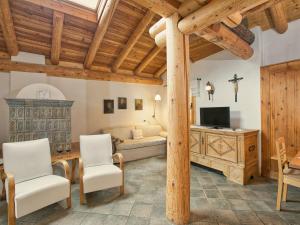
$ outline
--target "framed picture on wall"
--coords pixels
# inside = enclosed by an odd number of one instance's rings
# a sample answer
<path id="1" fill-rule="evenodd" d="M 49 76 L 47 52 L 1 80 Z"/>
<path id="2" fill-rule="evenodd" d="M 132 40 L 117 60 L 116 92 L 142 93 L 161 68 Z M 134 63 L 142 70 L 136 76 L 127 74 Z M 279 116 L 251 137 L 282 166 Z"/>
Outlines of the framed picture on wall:
<path id="1" fill-rule="evenodd" d="M 114 112 L 114 100 L 105 99 L 104 102 L 104 114 L 113 114 Z"/>
<path id="2" fill-rule="evenodd" d="M 123 109 L 121 110 L 127 109 L 127 98 L 123 97 L 118 97 L 118 109 Z"/>
<path id="3" fill-rule="evenodd" d="M 143 99 L 135 99 L 135 110 L 143 110 Z"/>

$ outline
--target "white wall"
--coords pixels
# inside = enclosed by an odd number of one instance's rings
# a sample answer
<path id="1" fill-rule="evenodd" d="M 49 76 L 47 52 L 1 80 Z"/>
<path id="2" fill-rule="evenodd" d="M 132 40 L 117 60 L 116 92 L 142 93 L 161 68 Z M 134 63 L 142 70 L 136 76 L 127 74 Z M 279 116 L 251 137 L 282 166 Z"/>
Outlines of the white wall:
<path id="1" fill-rule="evenodd" d="M 97 132 L 102 128 L 110 126 L 124 125 L 146 121 L 152 123 L 158 123 L 160 115 L 160 103 L 157 109 L 156 115 L 156 119 L 152 119 L 153 109 L 153 100 L 156 93 L 160 94 L 163 86 L 153 85 L 144 85 L 102 81 L 98 81 L 53 77 L 49 77 L 45 74 L 39 73 L 15 72 L 13 71 L 9 73 L 0 73 L 0 113 L 1 117 L 0 122 L 0 143 L 8 141 L 8 107 L 4 99 L 7 97 L 15 97 L 18 92 L 25 86 L 36 83 L 43 83 L 52 85 L 60 90 L 65 96 L 67 100 L 73 100 L 74 102 L 72 109 L 72 142 L 78 142 L 80 134 L 88 134 Z M 45 60 L 44 56 L 21 52 L 18 56 L 12 58 L 12 60 L 33 63 L 44 64 Z M 103 99 L 115 99 L 115 114 L 103 114 Z M 117 97 L 127 97 L 128 110 L 117 110 Z M 134 111 L 134 98 L 139 98 L 144 99 L 144 109 L 141 111 Z"/>
<path id="2" fill-rule="evenodd" d="M 293 60 L 300 59 L 300 45 L 299 41 L 300 33 L 300 20 L 296 20 L 288 24 L 288 30 L 283 34 L 279 34 L 272 29 L 265 31 L 262 34 L 263 49 L 262 50 L 262 66 L 269 65 L 289 61 Z"/>
<path id="3" fill-rule="evenodd" d="M 153 101 L 155 94 L 160 94 L 162 86 L 153 86 L 137 84 L 122 83 L 116 82 L 94 81 L 87 81 L 87 103 L 88 131 L 90 133 L 98 132 L 102 128 L 114 126 L 135 124 L 137 123 L 141 123 L 145 121 L 151 123 L 157 123 L 157 119 L 152 118 L 153 112 Z M 114 114 L 103 114 L 103 99 L 114 99 Z M 119 110 L 117 102 L 119 97 L 127 97 L 127 110 Z M 134 99 L 143 99 L 143 110 L 137 111 L 135 110 Z M 160 113 L 159 108 L 156 112 L 156 118 L 160 118 Z"/>
<path id="4" fill-rule="evenodd" d="M 229 106 L 231 110 L 231 125 L 235 128 L 247 128 L 260 129 L 260 60 L 261 62 L 260 53 L 260 42 L 258 37 L 252 46 L 254 49 L 254 55 L 248 60 L 242 60 L 231 57 L 228 53 L 224 51 L 216 55 L 200 61 L 191 65 L 191 82 L 197 78 L 201 78 L 200 97 L 197 97 L 197 112 L 196 117 L 197 124 L 200 124 L 200 107 L 214 107 Z M 234 93 L 233 84 L 227 81 L 233 78 L 234 74 L 244 78 L 244 79 L 239 82 L 238 103 L 234 101 Z M 205 86 L 208 81 L 212 83 L 215 88 L 215 92 L 213 101 L 209 101 L 208 94 L 205 90 Z M 254 30 L 257 38 L 260 34 L 260 29 Z"/>

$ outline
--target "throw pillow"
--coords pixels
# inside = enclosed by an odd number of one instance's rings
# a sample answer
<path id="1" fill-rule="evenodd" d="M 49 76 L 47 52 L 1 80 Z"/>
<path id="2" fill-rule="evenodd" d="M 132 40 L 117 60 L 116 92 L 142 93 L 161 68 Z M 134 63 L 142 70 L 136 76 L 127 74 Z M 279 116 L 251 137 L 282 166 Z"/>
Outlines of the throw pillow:
<path id="1" fill-rule="evenodd" d="M 143 134 L 142 129 L 136 129 L 132 130 L 133 139 L 136 139 L 134 140 L 138 139 L 142 139 L 143 138 Z"/>

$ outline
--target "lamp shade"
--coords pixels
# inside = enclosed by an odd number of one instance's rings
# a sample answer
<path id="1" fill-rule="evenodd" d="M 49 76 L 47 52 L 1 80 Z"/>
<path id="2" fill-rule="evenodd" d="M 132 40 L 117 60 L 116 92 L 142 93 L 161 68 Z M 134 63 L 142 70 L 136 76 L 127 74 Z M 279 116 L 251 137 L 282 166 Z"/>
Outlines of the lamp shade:
<path id="1" fill-rule="evenodd" d="M 155 101 L 161 101 L 161 96 L 158 94 L 156 94 L 155 97 Z"/>

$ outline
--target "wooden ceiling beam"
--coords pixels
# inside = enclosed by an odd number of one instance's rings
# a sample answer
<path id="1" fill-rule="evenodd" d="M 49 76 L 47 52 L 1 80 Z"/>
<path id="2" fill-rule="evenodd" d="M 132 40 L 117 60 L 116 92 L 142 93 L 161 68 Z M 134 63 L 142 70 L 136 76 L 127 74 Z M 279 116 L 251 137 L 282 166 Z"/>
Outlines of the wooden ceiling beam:
<path id="1" fill-rule="evenodd" d="M 205 5 L 196 11 L 188 15 L 181 20 L 178 24 L 180 31 L 185 34 L 190 34 L 196 32 L 194 31 L 199 31 L 208 27 L 212 25 L 220 22 L 227 17 L 237 12 L 242 13 L 264 3 L 269 0 L 226 0 L 228 1 L 220 0 L 210 1 L 207 5 Z"/>
<path id="2" fill-rule="evenodd" d="M 116 60 L 113 65 L 112 68 L 114 72 L 118 72 L 117 71 L 123 62 L 131 51 L 135 45 L 136 43 L 143 34 L 145 30 L 148 26 L 152 20 L 155 15 L 152 11 L 148 10 L 148 11 L 144 17 L 140 22 L 133 33 L 132 34 L 121 52 Z"/>
<path id="3" fill-rule="evenodd" d="M 103 39 L 113 15 L 119 1 L 120 0 L 102 0 L 99 9 L 99 19 L 97 28 L 85 59 L 84 64 L 85 68 L 90 68 L 92 65 L 95 58 L 97 52 Z"/>
<path id="4" fill-rule="evenodd" d="M 13 56 L 17 55 L 19 50 L 15 31 L 13 21 L 9 4 L 9 0 L 0 0 L 0 23 L 2 30 L 3 35 L 8 53 Z"/>
<path id="5" fill-rule="evenodd" d="M 207 40 L 224 49 L 228 50 L 235 55 L 245 60 L 250 58 L 253 54 L 253 50 L 247 42 L 246 42 L 224 25 L 220 23 L 219 24 L 215 24 L 196 33 L 198 35 Z"/>
<path id="6" fill-rule="evenodd" d="M 35 64 L 20 62 L 15 62 L 8 60 L 0 60 L 0 71 L 6 71 L 4 72 L 13 71 L 27 72 L 38 73 L 45 73 L 50 76 L 69 78 L 82 79 L 91 80 L 114 81 L 120 82 L 135 83 L 149 84 L 156 85 L 161 85 L 163 80 L 158 79 L 136 76 L 126 75 L 117 73 L 101 72 L 84 69 L 66 67 L 53 65 L 45 65 Z"/>
<path id="7" fill-rule="evenodd" d="M 161 77 L 167 70 L 167 64 L 164 64 L 154 75 L 155 78 L 161 78 Z"/>
<path id="8" fill-rule="evenodd" d="M 24 0 L 26 1 L 42 7 L 48 8 L 56 11 L 86 20 L 92 22 L 96 23 L 97 21 L 97 13 L 91 10 L 85 9 L 81 7 L 75 6 L 77 5 L 70 4 L 66 2 L 55 0 Z"/>
<path id="9" fill-rule="evenodd" d="M 60 55 L 61 49 L 61 45 L 63 28 L 64 18 L 64 14 L 60 12 L 56 11 L 54 11 L 53 18 L 53 22 L 52 39 L 51 54 L 51 58 L 52 64 L 57 65 L 59 62 Z"/>
<path id="10" fill-rule="evenodd" d="M 199 36 L 216 45 L 231 52 L 233 54 L 243 59 L 249 59 L 253 54 L 253 50 L 247 42 L 232 31 L 222 23 L 218 23 L 199 31 L 194 33 Z M 155 36 L 155 41 L 158 46 L 162 49 L 166 44 L 166 31 L 164 30 Z M 160 26 L 164 28 L 167 24 L 160 21 Z M 162 28 L 157 28 L 157 30 L 162 30 Z M 244 31 L 246 36 L 249 35 Z"/>
<path id="11" fill-rule="evenodd" d="M 179 1 L 175 0 L 133 0 L 133 1 L 142 6 L 151 10 L 157 14 L 163 17 L 168 17 L 175 13 L 178 9 L 181 3 Z"/>
<path id="12" fill-rule="evenodd" d="M 282 3 L 278 3 L 270 7 L 270 12 L 273 23 L 276 31 L 281 34 L 287 31 L 288 27 L 288 22 L 285 13 L 284 8 Z"/>
<path id="13" fill-rule="evenodd" d="M 135 70 L 135 74 L 138 75 L 144 70 L 147 66 L 160 52 L 163 48 L 161 48 L 157 46 L 155 46 L 151 51 L 142 61 Z"/>
<path id="14" fill-rule="evenodd" d="M 5 52 L 0 51 L 0 59 L 10 59 L 11 58 L 9 54 Z"/>

